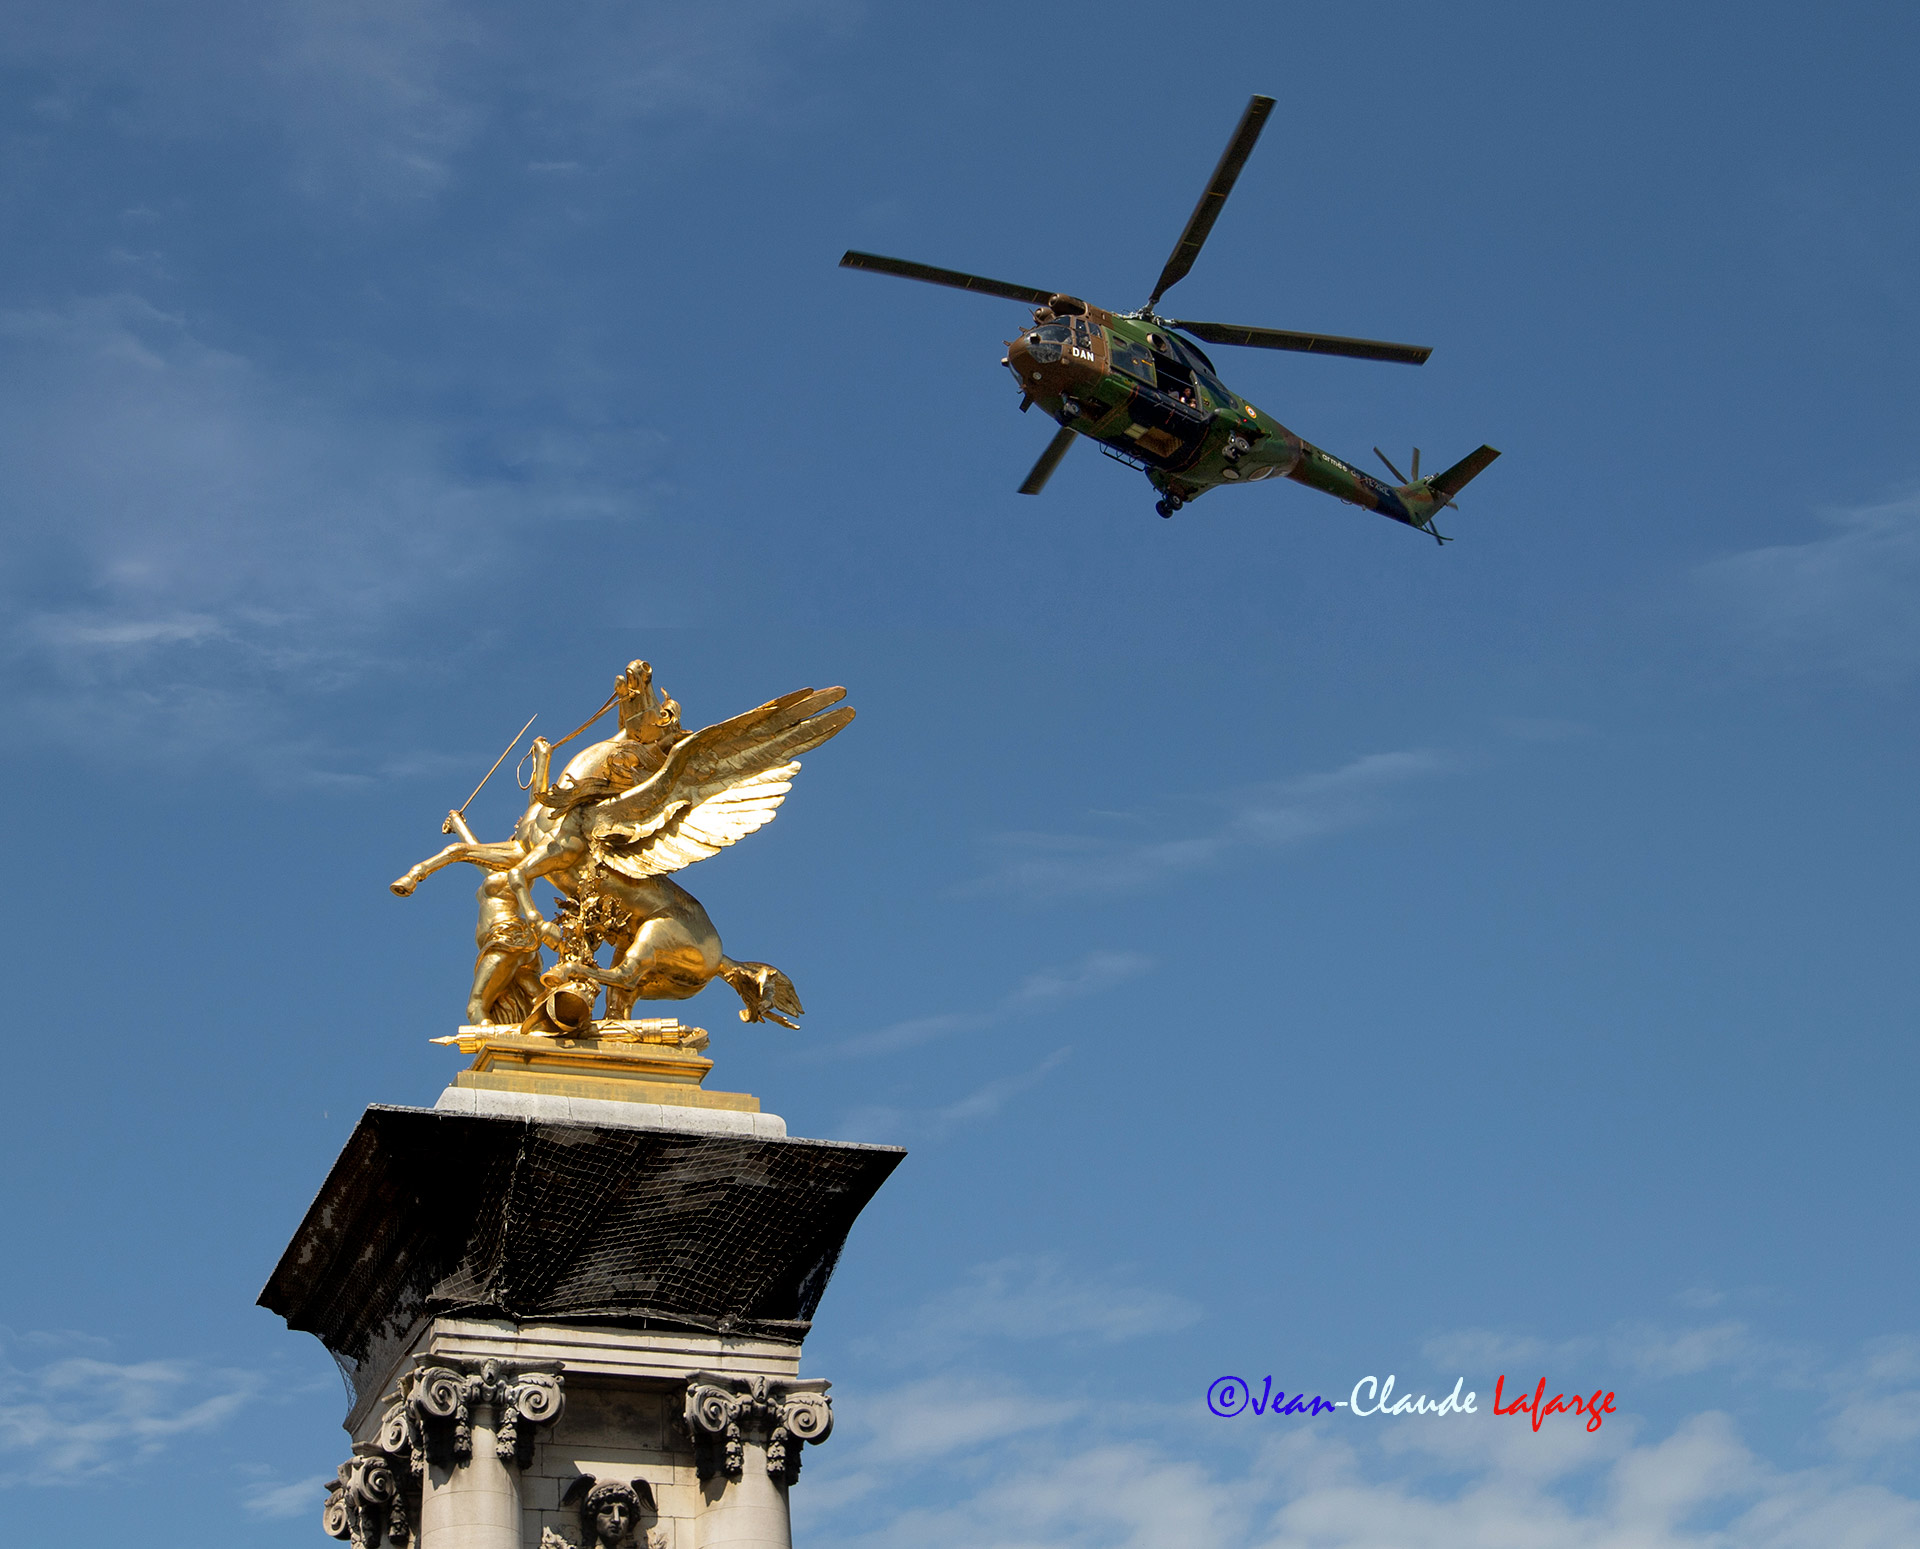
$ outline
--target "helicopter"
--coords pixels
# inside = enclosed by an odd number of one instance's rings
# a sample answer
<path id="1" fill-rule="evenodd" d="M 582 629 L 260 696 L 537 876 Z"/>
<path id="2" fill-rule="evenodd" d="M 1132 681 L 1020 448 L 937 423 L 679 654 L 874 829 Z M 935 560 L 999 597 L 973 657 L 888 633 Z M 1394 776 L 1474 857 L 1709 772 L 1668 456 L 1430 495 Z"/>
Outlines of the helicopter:
<path id="1" fill-rule="evenodd" d="M 1444 542 L 1434 518 L 1500 454 L 1486 444 L 1442 472 L 1422 478 L 1417 447 L 1407 479 L 1376 445 L 1374 451 L 1397 481 L 1393 487 L 1299 437 L 1224 385 L 1215 366 L 1193 340 L 1419 365 L 1432 353 L 1429 348 L 1374 340 L 1160 317 L 1155 310 L 1165 293 L 1190 271 L 1274 107 L 1274 98 L 1254 95 L 1143 308 L 1118 314 L 1070 295 L 850 249 L 839 265 L 1000 297 L 1033 306 L 1033 324 L 1007 343 L 1002 363 L 1020 383 L 1022 413 L 1038 403 L 1061 426 L 1020 487 L 1020 494 L 1038 495 L 1078 437 L 1090 438 L 1109 456 L 1146 474 L 1161 496 L 1155 510 L 1166 518 L 1211 489 L 1283 476 L 1382 514 Z"/>

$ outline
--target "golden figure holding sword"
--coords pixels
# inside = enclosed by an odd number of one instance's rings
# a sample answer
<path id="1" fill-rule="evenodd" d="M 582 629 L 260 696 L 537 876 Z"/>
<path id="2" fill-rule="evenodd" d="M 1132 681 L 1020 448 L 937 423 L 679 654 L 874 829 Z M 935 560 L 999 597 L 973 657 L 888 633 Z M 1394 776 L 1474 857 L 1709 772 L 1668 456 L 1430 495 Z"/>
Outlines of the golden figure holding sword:
<path id="1" fill-rule="evenodd" d="M 525 1032 L 584 1032 L 603 988 L 606 1020 L 625 1020 L 637 999 L 684 999 L 721 977 L 741 995 L 743 1021 L 773 1020 L 791 1028 L 803 1008 L 788 976 L 768 964 L 729 959 L 703 906 L 669 876 L 771 822 L 799 769 L 798 756 L 836 735 L 854 716 L 840 688 L 798 691 L 691 734 L 680 725 L 678 704 L 655 693 L 650 664 L 635 660 L 616 682 L 615 692 L 588 722 L 557 744 L 533 739 L 529 805 L 508 840 L 486 844 L 472 834 L 463 812 L 529 727 L 523 727 L 462 807 L 449 812 L 442 828 L 459 839 L 390 885 L 403 898 L 431 873 L 459 861 L 483 868 L 476 966 L 466 1019 L 471 1026 L 517 1024 Z M 581 750 L 551 782 L 551 755 L 617 704 L 620 724 L 615 736 Z M 529 890 L 542 879 L 561 895 L 553 921 L 543 917 Z M 553 949 L 559 962 L 542 972 L 541 947 Z M 600 964 L 595 953 L 602 944 L 612 946 L 610 965 Z"/>

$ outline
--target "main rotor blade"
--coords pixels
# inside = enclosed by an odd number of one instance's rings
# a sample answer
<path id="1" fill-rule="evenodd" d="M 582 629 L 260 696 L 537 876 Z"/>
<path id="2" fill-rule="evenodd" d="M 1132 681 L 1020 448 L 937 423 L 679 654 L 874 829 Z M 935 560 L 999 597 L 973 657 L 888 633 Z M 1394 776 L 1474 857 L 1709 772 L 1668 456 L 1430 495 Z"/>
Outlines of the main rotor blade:
<path id="1" fill-rule="evenodd" d="M 1169 320 L 1169 324 L 1207 342 L 1335 355 L 1416 365 L 1426 363 L 1432 348 L 1391 342 L 1205 322 Z"/>
<path id="2" fill-rule="evenodd" d="M 1255 144 L 1275 101 L 1269 97 L 1253 96 L 1209 183 L 1173 250 L 1145 307 L 1150 312 L 1165 292 L 1188 274 Z"/>
<path id="3" fill-rule="evenodd" d="M 1037 306 L 1047 303 L 1053 292 L 1003 282 L 959 271 L 850 250 L 840 260 L 840 267 L 867 270 L 949 287 L 992 295 Z"/>
<path id="4" fill-rule="evenodd" d="M 1038 459 L 1018 492 L 1027 495 L 1036 495 L 1040 493 L 1076 438 L 1076 432 L 1069 428 L 1062 427 Z"/>

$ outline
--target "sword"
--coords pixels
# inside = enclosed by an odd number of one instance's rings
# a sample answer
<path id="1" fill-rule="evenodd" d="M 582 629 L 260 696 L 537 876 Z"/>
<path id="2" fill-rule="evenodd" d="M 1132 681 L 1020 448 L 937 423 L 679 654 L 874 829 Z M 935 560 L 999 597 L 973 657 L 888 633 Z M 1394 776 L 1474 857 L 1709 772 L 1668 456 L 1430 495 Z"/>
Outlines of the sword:
<path id="1" fill-rule="evenodd" d="M 458 833 L 463 841 L 470 843 L 479 843 L 464 819 L 464 812 L 487 782 L 537 718 L 537 712 L 520 730 L 459 808 L 450 811 L 442 825 L 443 834 Z"/>

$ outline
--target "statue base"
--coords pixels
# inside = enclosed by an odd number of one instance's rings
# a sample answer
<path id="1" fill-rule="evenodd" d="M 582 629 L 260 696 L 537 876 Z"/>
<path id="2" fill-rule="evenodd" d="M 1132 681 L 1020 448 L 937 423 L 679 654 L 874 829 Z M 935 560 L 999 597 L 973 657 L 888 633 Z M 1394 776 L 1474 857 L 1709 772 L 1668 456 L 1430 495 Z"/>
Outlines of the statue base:
<path id="1" fill-rule="evenodd" d="M 498 1027 L 464 1027 L 446 1041 L 475 1056 L 472 1066 L 455 1076 L 455 1088 L 758 1114 L 761 1103 L 751 1094 L 704 1090 L 702 1083 L 714 1064 L 697 1051 L 707 1043 L 707 1032 L 662 1019 L 638 1023 L 596 1022 L 590 1034 L 576 1038 L 530 1035 Z"/>

